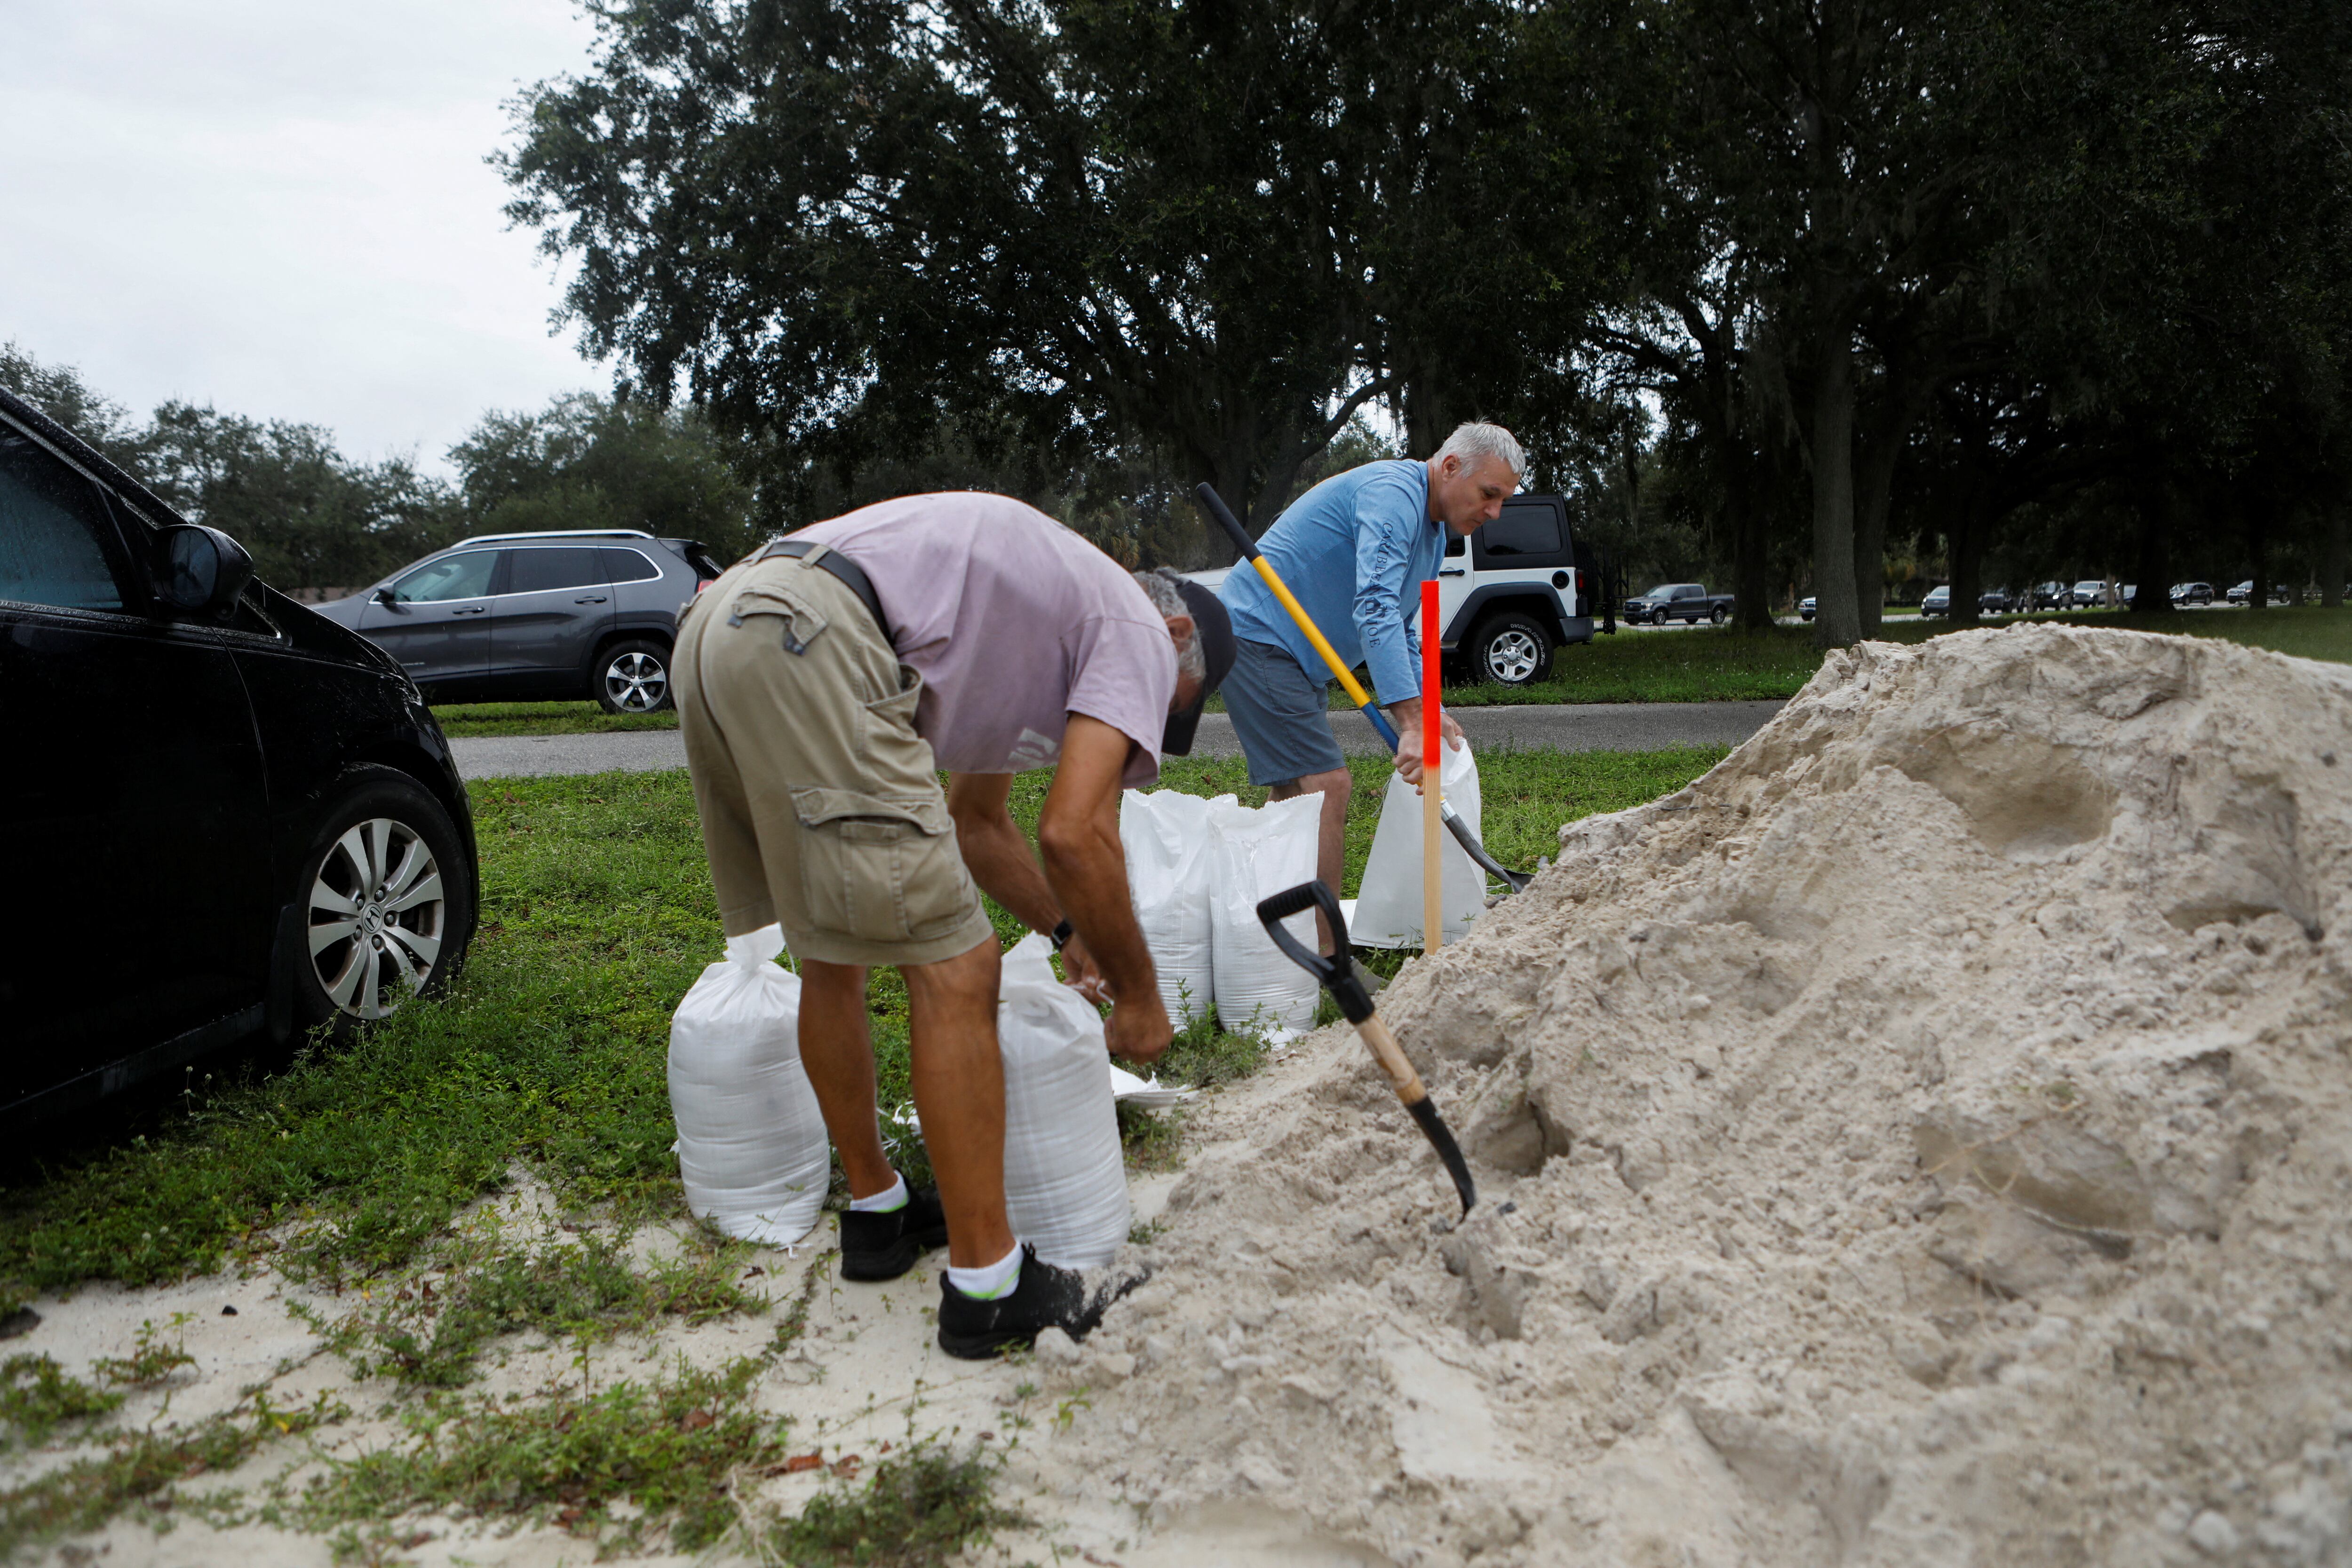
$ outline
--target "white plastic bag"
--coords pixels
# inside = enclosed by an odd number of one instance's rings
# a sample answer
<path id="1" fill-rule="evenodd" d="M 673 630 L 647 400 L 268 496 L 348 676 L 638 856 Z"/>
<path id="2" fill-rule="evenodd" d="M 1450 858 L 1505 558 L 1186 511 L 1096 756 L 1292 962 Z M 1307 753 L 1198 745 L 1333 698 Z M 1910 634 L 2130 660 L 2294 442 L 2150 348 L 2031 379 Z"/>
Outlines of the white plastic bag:
<path id="1" fill-rule="evenodd" d="M 1190 1018 L 1205 1018 L 1213 1001 L 1212 924 L 1210 910 L 1212 812 L 1213 804 L 1236 804 L 1232 794 L 1212 800 L 1168 789 L 1148 793 L 1130 789 L 1122 795 L 1120 835 L 1137 920 L 1155 967 L 1159 990 L 1172 1024 L 1181 1033 Z"/>
<path id="2" fill-rule="evenodd" d="M 1086 1269 L 1108 1265 L 1129 1235 L 1130 1214 L 1102 1019 L 1091 1003 L 1060 982 L 1052 969 L 1048 939 L 1033 933 L 1006 954 L 1002 967 L 998 1027 L 1005 1091 L 1004 1186 L 1008 1219 L 1016 1237 L 1034 1246 L 1041 1260 L 1064 1267 Z"/>
<path id="3" fill-rule="evenodd" d="M 772 962 L 784 946 L 779 925 L 728 939 L 726 960 L 709 966 L 680 1003 L 673 1018 L 667 1071 L 681 1173 L 690 1210 L 733 1237 L 775 1246 L 794 1246 L 816 1222 L 829 1184 L 829 1142 L 817 1101 L 802 1067 L 796 1040 L 801 978 Z"/>
<path id="4" fill-rule="evenodd" d="M 1212 804 L 1212 915 L 1213 989 L 1221 1027 L 1231 1032 L 1259 1032 L 1277 1045 L 1313 1027 L 1319 990 L 1316 978 L 1284 955 L 1258 920 L 1255 904 L 1267 896 L 1315 878 L 1322 795 L 1318 791 L 1251 810 L 1227 799 Z M 1284 923 L 1311 949 L 1319 942 L 1311 911 Z"/>
<path id="5" fill-rule="evenodd" d="M 1423 798 L 1391 771 L 1350 923 L 1351 943 L 1390 948 L 1423 946 L 1424 919 L 1423 841 Z M 1441 832 L 1444 942 L 1459 940 L 1486 903 L 1487 878 L 1448 831 Z M 1445 751 L 1440 775 L 1444 799 L 1475 833 L 1482 823 L 1478 771 L 1469 746 Z"/>

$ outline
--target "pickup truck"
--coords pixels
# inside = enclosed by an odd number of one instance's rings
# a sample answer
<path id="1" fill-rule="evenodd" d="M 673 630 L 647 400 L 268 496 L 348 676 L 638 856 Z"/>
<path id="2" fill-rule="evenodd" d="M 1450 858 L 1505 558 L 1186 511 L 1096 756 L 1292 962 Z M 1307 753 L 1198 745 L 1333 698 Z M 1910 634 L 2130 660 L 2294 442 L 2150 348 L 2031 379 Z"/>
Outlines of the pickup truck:
<path id="1" fill-rule="evenodd" d="M 1701 583 L 1659 585 L 1643 595 L 1625 600 L 1621 614 L 1628 622 L 1660 624 L 1675 620 L 1695 623 L 1703 618 L 1719 625 L 1727 620 L 1735 603 L 1734 595 L 1709 595 Z"/>

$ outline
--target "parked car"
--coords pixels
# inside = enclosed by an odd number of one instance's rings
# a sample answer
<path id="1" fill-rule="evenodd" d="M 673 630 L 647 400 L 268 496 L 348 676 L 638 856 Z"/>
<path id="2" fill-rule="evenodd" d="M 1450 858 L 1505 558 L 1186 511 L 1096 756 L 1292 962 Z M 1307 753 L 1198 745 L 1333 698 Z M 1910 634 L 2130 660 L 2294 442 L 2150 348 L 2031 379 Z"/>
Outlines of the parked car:
<path id="1" fill-rule="evenodd" d="M 1811 595 L 1801 600 L 1797 610 L 1801 621 L 1810 622 L 1814 619 L 1817 612 L 1817 599 Z"/>
<path id="2" fill-rule="evenodd" d="M 317 1025 L 344 1033 L 442 984 L 458 964 L 474 925 L 478 877 L 467 800 L 444 737 L 413 683 L 381 649 L 255 580 L 249 555 L 220 530 L 187 522 L 134 480 L 25 402 L 0 392 L 0 681 L 19 740 L 0 784 L 17 897 L 0 922 L 0 1008 L 8 1048 L 0 1061 L 0 1124 L 20 1129 L 243 1040 L 283 1040 Z"/>
<path id="3" fill-rule="evenodd" d="M 1919 612 L 1922 617 L 1948 615 L 1949 610 L 1950 591 L 1948 585 L 1940 585 L 1930 590 L 1921 602 Z"/>
<path id="4" fill-rule="evenodd" d="M 1692 624 L 1703 619 L 1721 625 L 1727 618 L 1735 601 L 1732 595 L 1709 595 L 1701 583 L 1661 584 L 1643 595 L 1625 601 L 1621 614 L 1629 622 L 1660 624 L 1677 620 Z"/>
<path id="5" fill-rule="evenodd" d="M 2174 603 L 2183 605 L 2210 605 L 2214 599 L 2214 590 L 2210 583 L 2199 581 L 2174 585 L 2168 595 Z"/>
<path id="6" fill-rule="evenodd" d="M 1980 592 L 1979 604 L 1979 613 L 2009 613 L 2016 607 L 2007 588 L 1995 588 Z"/>
<path id="7" fill-rule="evenodd" d="M 2248 603 L 2252 591 L 2252 584 L 2251 579 L 2227 589 L 2226 597 L 2228 602 L 2234 605 L 2243 605 Z"/>
<path id="8" fill-rule="evenodd" d="M 319 613 L 385 648 L 434 702 L 588 698 L 614 714 L 659 712 L 672 705 L 669 662 L 677 610 L 722 570 L 699 542 L 631 529 L 480 536 L 434 553 L 354 595 L 317 607 Z"/>
<path id="9" fill-rule="evenodd" d="M 2060 610 L 2072 608 L 2072 590 L 2067 584 L 2053 581 L 2037 584 L 2030 591 L 2029 602 L 2032 611 Z"/>
<path id="10" fill-rule="evenodd" d="M 1597 567 L 1574 540 L 1566 500 L 1557 495 L 1513 496 L 1496 518 L 1468 537 L 1449 536 L 1439 571 L 1442 650 L 1465 658 L 1476 678 L 1506 685 L 1522 685 L 1545 679 L 1559 645 L 1591 643 L 1599 580 Z"/>
<path id="11" fill-rule="evenodd" d="M 2106 583 L 2105 580 L 2084 580 L 2074 584 L 2069 592 L 2068 608 L 2086 608 L 2105 605 L 2106 601 Z"/>

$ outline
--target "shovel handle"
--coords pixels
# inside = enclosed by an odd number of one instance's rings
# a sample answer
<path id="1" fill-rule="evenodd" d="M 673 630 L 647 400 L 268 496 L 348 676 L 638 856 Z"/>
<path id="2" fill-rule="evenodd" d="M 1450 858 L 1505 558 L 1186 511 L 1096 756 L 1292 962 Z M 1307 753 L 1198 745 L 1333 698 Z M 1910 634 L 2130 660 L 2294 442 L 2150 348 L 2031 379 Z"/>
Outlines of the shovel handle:
<path id="1" fill-rule="evenodd" d="M 1347 925 L 1337 897 L 1318 878 L 1271 895 L 1255 905 L 1258 917 L 1278 949 L 1315 977 L 1318 986 L 1329 989 L 1346 1019 L 1360 1026 L 1374 1013 L 1370 996 L 1356 975 L 1349 951 Z M 1334 940 L 1334 956 L 1327 957 L 1309 947 L 1284 926 L 1284 920 L 1312 909 L 1321 911 Z"/>

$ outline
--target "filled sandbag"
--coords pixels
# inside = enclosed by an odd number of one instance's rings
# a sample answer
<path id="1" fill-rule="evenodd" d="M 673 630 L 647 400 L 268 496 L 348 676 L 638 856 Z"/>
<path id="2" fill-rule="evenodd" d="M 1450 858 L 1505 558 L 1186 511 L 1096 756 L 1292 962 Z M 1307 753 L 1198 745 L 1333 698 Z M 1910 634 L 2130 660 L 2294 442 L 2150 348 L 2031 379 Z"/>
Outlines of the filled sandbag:
<path id="1" fill-rule="evenodd" d="M 1041 1260 L 1064 1267 L 1086 1269 L 1108 1265 L 1129 1233 L 1129 1205 L 1102 1019 L 1094 1005 L 1061 982 L 1051 968 L 1049 940 L 1034 933 L 1016 945 L 1003 959 L 997 1022 L 1004 1080 L 1004 1187 L 1008 1219 L 1016 1237 L 1034 1246 Z"/>
<path id="2" fill-rule="evenodd" d="M 1282 954 L 1256 916 L 1256 904 L 1264 898 L 1315 878 L 1322 794 L 1317 791 L 1253 810 L 1227 799 L 1212 803 L 1211 892 L 1213 990 L 1220 1024 L 1226 1031 L 1261 1034 L 1276 1044 L 1313 1027 L 1319 990 L 1315 977 Z M 1312 912 L 1291 917 L 1284 925 L 1312 949 L 1318 941 Z"/>
<path id="3" fill-rule="evenodd" d="M 1353 944 L 1384 947 L 1423 947 L 1424 914 L 1423 839 L 1424 807 L 1422 795 L 1391 770 L 1349 925 Z M 1486 904 L 1487 878 L 1449 831 L 1441 831 L 1444 942 L 1460 940 Z M 1446 750 L 1440 774 L 1443 797 L 1475 834 L 1482 827 L 1480 789 L 1475 759 L 1468 744 Z"/>
<path id="4" fill-rule="evenodd" d="M 732 1237 L 787 1248 L 802 1240 L 818 1218 L 830 1177 L 829 1142 L 817 1101 L 803 1069 L 796 1043 L 801 978 L 773 962 L 784 946 L 780 926 L 773 925 L 727 940 L 727 959 L 709 966 L 680 1002 L 672 1020 L 667 1071 L 681 1175 L 690 1211 Z"/>
<path id="5" fill-rule="evenodd" d="M 1155 967 L 1159 990 L 1172 1024 L 1181 1033 L 1192 1019 L 1206 1017 L 1213 1004 L 1213 937 L 1210 907 L 1212 800 L 1168 789 L 1148 793 L 1130 789 L 1122 795 L 1120 834 L 1136 917 Z M 1226 794 L 1214 803 L 1234 804 L 1236 797 Z"/>

